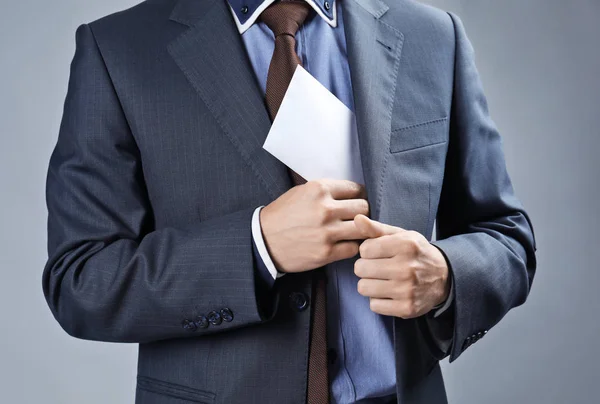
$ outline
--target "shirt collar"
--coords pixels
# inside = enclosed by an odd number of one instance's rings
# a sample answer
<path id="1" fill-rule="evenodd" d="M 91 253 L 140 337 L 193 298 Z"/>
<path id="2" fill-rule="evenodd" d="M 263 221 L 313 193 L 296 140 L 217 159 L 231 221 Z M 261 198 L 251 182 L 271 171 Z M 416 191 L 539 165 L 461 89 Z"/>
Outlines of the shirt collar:
<path id="1" fill-rule="evenodd" d="M 233 15 L 235 22 L 240 34 L 244 33 L 256 20 L 262 11 L 276 0 L 227 0 Z M 332 27 L 336 27 L 337 23 L 337 14 L 335 2 L 340 0 L 305 0 L 316 12 L 322 18 Z"/>

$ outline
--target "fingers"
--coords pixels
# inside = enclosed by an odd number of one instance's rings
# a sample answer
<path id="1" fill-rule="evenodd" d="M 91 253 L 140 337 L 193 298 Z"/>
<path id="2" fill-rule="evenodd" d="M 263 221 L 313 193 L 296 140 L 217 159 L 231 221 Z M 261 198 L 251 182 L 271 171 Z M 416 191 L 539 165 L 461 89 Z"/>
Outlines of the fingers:
<path id="1" fill-rule="evenodd" d="M 360 214 L 354 218 L 357 227 L 363 234 L 367 238 L 376 238 L 381 236 L 394 234 L 405 230 L 401 228 L 389 225 L 373 220 L 362 214 Z"/>
<path id="2" fill-rule="evenodd" d="M 328 226 L 329 236 L 329 241 L 334 242 L 347 241 L 358 240 L 362 240 L 362 234 L 356 227 L 352 220 L 345 221 L 338 221 Z"/>
<path id="3" fill-rule="evenodd" d="M 332 206 L 334 211 L 333 214 L 335 218 L 343 220 L 348 220 L 352 221 L 356 215 L 369 215 L 369 206 L 368 202 L 364 199 L 345 199 L 343 200 L 339 200 L 333 201 Z"/>
<path id="4" fill-rule="evenodd" d="M 359 243 L 355 241 L 342 241 L 336 243 L 332 245 L 331 250 L 330 258 L 329 262 L 333 262 L 353 257 L 358 254 L 358 249 Z"/>
<path id="5" fill-rule="evenodd" d="M 397 308 L 398 303 L 392 299 L 370 298 L 370 308 L 373 312 L 384 315 L 392 316 L 396 316 Z"/>
<path id="6" fill-rule="evenodd" d="M 339 200 L 346 199 L 366 199 L 366 188 L 361 184 L 354 182 L 345 180 L 321 179 L 316 181 L 316 182 L 320 183 L 325 186 L 328 191 L 333 199 Z"/>
<path id="7" fill-rule="evenodd" d="M 399 317 L 406 319 L 414 318 L 424 314 L 416 306 L 408 301 L 399 301 L 391 299 L 379 298 L 370 298 L 370 308 L 373 312 L 384 315 Z"/>
<path id="8" fill-rule="evenodd" d="M 430 243 L 420 233 L 413 231 L 401 230 L 400 232 L 375 238 L 370 238 L 364 241 L 360 247 L 360 254 L 362 258 L 370 259 L 389 258 L 397 255 L 401 255 L 407 258 L 413 258 L 421 254 L 425 245 Z M 362 235 L 365 237 L 364 231 L 361 231 Z M 356 227 L 360 230 L 359 226 Z"/>
<path id="9" fill-rule="evenodd" d="M 402 239 L 396 235 L 387 235 L 379 237 L 367 239 L 362 242 L 359 251 L 362 259 L 375 259 L 390 258 L 395 256 L 401 252 L 402 248 Z M 361 235 L 364 237 L 364 233 L 356 226 Z"/>
<path id="10" fill-rule="evenodd" d="M 398 264 L 393 260 L 388 258 L 386 259 L 369 259 L 359 258 L 354 265 L 354 272 L 358 278 L 388 280 L 398 278 Z"/>
<path id="11" fill-rule="evenodd" d="M 387 280 L 375 279 L 360 279 L 357 284 L 357 290 L 361 295 L 369 297 L 380 298 L 396 298 L 398 294 L 395 290 L 395 283 L 391 281 Z"/>

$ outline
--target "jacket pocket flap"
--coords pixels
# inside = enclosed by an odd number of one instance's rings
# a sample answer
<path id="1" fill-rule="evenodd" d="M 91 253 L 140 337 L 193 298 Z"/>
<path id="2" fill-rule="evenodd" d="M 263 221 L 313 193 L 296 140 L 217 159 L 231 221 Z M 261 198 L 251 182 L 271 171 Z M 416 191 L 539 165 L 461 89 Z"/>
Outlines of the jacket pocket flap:
<path id="1" fill-rule="evenodd" d="M 446 129 L 447 117 L 441 118 L 404 127 L 393 130 L 391 134 L 390 145 L 390 152 L 394 153 L 404 151 L 415 149 L 422 147 L 447 141 L 447 131 Z"/>
<path id="2" fill-rule="evenodd" d="M 173 383 L 144 376 L 137 376 L 137 388 L 154 393 L 165 395 L 197 403 L 208 404 L 214 403 L 215 398 L 215 394 L 210 392 L 205 391 Z"/>

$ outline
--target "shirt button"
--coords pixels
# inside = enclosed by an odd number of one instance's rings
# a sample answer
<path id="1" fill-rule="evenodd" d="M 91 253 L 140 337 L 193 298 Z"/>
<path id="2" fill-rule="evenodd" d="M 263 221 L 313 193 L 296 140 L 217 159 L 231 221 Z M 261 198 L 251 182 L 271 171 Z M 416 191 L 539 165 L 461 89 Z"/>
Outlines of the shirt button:
<path id="1" fill-rule="evenodd" d="M 289 296 L 289 301 L 292 308 L 298 312 L 303 311 L 308 307 L 308 299 L 305 293 L 301 292 L 292 292 Z"/>
<path id="2" fill-rule="evenodd" d="M 214 325 L 219 325 L 222 323 L 222 319 L 221 315 L 217 312 L 216 311 L 212 311 L 208 313 L 207 317 L 209 322 Z"/>
<path id="3" fill-rule="evenodd" d="M 325 0 L 324 5 L 325 10 L 329 11 L 331 7 L 330 3 L 327 0 L 326 2 Z"/>
<path id="4" fill-rule="evenodd" d="M 245 5 L 243 6 L 242 6 L 241 10 L 242 14 L 247 14 L 249 10 L 247 6 Z"/>

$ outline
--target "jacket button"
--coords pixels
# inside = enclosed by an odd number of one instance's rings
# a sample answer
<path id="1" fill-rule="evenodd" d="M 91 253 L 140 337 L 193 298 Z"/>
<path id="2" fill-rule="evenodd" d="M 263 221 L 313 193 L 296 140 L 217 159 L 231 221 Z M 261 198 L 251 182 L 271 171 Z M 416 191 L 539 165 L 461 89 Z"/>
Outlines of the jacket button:
<path id="1" fill-rule="evenodd" d="M 305 293 L 301 292 L 292 292 L 289 296 L 289 301 L 292 308 L 298 312 L 303 311 L 308 307 L 308 299 Z"/>
<path id="2" fill-rule="evenodd" d="M 206 328 L 210 325 L 209 324 L 207 317 L 203 315 L 201 315 L 197 317 L 195 321 L 196 326 L 200 328 Z"/>
<path id="3" fill-rule="evenodd" d="M 224 308 L 220 310 L 220 314 L 223 320 L 227 322 L 231 322 L 233 319 L 233 314 L 230 308 Z"/>
<path id="4" fill-rule="evenodd" d="M 467 349 L 471 344 L 471 337 L 468 337 L 464 340 L 462 348 L 463 351 Z"/>
<path id="5" fill-rule="evenodd" d="M 207 316 L 210 323 L 214 325 L 219 325 L 222 323 L 222 319 L 221 315 L 218 312 L 214 311 L 210 311 Z"/>
<path id="6" fill-rule="evenodd" d="M 194 322 L 187 319 L 186 319 L 182 321 L 182 327 L 187 330 L 190 331 L 196 331 L 197 327 L 195 323 Z"/>

